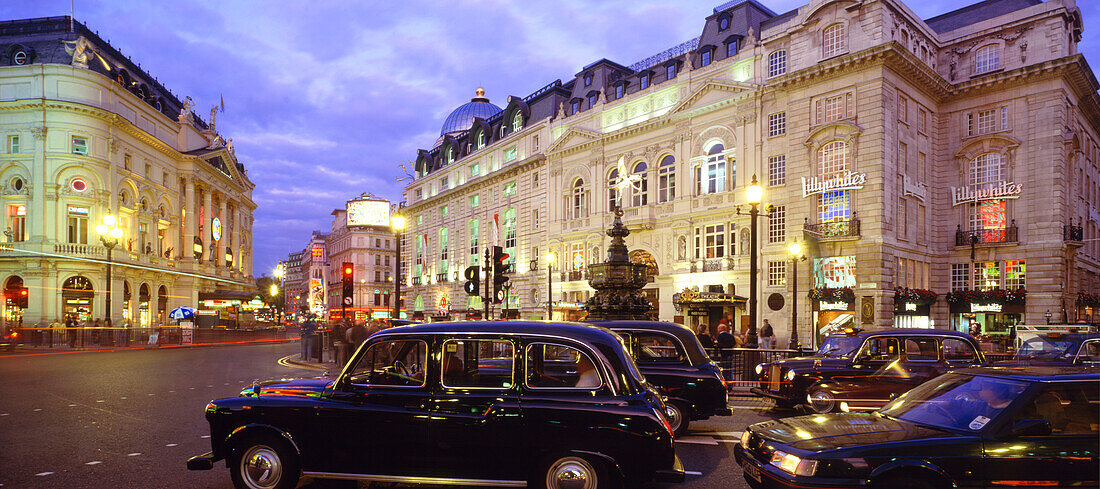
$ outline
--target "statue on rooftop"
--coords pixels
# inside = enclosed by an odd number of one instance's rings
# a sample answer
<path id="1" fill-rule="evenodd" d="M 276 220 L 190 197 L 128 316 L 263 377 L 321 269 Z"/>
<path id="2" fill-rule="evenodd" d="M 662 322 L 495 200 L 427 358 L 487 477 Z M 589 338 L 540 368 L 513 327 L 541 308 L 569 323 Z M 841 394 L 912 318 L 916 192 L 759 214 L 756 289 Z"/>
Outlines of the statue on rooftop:
<path id="1" fill-rule="evenodd" d="M 72 56 L 71 65 L 80 68 L 88 69 L 88 65 L 89 51 L 93 51 L 92 54 L 94 54 L 93 48 L 90 42 L 84 36 L 80 36 L 75 41 L 62 41 L 65 46 L 66 53 Z"/>

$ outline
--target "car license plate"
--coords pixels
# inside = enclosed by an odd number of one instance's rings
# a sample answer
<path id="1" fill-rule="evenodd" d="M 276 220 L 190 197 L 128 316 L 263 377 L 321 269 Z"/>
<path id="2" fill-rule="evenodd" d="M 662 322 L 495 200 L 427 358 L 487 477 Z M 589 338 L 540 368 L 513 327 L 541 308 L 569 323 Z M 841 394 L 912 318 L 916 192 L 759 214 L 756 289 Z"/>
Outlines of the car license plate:
<path id="1" fill-rule="evenodd" d="M 758 482 L 762 482 L 762 478 L 761 476 L 760 469 L 754 465 L 752 463 L 746 456 L 746 459 L 742 462 L 744 473 Z"/>

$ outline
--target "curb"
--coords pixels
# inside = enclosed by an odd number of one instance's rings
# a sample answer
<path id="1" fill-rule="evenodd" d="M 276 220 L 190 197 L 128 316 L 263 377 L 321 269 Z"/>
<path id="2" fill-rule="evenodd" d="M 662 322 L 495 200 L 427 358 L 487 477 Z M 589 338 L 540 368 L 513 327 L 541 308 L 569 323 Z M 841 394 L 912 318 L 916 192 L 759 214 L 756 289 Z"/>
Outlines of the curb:
<path id="1" fill-rule="evenodd" d="M 327 366 L 331 364 L 306 361 L 301 359 L 301 353 L 286 358 L 287 363 L 300 367 L 322 371 L 327 370 L 333 370 Z M 335 362 L 331 366 L 336 367 Z"/>

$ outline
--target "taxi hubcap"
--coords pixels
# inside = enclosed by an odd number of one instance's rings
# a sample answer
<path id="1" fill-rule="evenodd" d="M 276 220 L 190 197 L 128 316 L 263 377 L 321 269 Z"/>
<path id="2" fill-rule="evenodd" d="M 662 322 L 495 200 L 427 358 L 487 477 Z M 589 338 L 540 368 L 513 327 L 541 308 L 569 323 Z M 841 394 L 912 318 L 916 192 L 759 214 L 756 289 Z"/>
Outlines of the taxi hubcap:
<path id="1" fill-rule="evenodd" d="M 671 403 L 666 406 L 666 412 L 669 424 L 674 433 L 679 430 L 683 420 L 683 416 L 679 408 Z"/>
<path id="2" fill-rule="evenodd" d="M 241 472 L 243 481 L 252 489 L 266 489 L 274 487 L 278 484 L 281 478 L 282 466 L 277 453 L 272 448 L 261 445 L 251 447 L 241 459 Z"/>
<path id="3" fill-rule="evenodd" d="M 833 397 L 830 393 L 823 391 L 816 391 L 811 396 L 811 406 L 815 412 L 822 413 L 826 413 L 832 411 L 834 407 L 835 401 Z"/>
<path id="4" fill-rule="evenodd" d="M 553 464 L 547 475 L 547 489 L 593 489 L 597 487 L 597 481 L 594 468 L 586 461 L 577 457 L 567 457 L 559 460 Z"/>

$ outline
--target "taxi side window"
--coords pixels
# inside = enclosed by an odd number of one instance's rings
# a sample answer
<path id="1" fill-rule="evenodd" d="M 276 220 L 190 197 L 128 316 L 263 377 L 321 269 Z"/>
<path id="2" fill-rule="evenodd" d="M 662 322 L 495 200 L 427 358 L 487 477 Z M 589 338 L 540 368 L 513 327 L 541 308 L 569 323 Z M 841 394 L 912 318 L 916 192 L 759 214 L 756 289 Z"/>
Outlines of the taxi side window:
<path id="1" fill-rule="evenodd" d="M 977 355 L 972 346 L 965 341 L 954 338 L 946 338 L 942 340 L 942 349 L 944 358 L 947 362 L 966 363 L 978 363 Z"/>
<path id="2" fill-rule="evenodd" d="M 904 340 L 906 357 L 908 361 L 938 361 L 938 356 L 936 338 L 930 337 L 911 337 Z"/>
<path id="3" fill-rule="evenodd" d="M 441 364 L 442 372 L 442 386 L 450 388 L 477 388 L 508 389 L 514 385 L 513 378 L 514 353 L 512 343 L 504 340 L 448 340 L 443 343 Z"/>
<path id="4" fill-rule="evenodd" d="M 1091 340 L 1085 342 L 1080 348 L 1076 361 L 1076 363 L 1085 364 L 1100 364 L 1100 340 Z"/>
<path id="5" fill-rule="evenodd" d="M 595 364 L 589 355 L 573 347 L 544 343 L 535 343 L 528 345 L 526 355 L 526 385 L 531 388 L 565 388 L 596 389 L 603 385 Z"/>
<path id="6" fill-rule="evenodd" d="M 897 338 L 883 337 L 869 338 L 863 345 L 857 358 L 860 361 L 892 361 L 899 358 L 899 347 Z"/>
<path id="7" fill-rule="evenodd" d="M 351 384 L 388 386 L 417 387 L 425 386 L 425 365 L 427 349 L 426 342 L 419 340 L 384 340 L 370 345 L 360 358 L 355 367 L 350 370 L 349 380 Z"/>
<path id="8" fill-rule="evenodd" d="M 1100 433 L 1100 395 L 1094 385 L 1084 382 L 1047 384 L 1040 393 L 1013 416 L 1013 423 L 1026 419 L 1044 419 L 1051 423 L 1052 435 L 1079 435 L 1086 434 L 1095 437 Z"/>
<path id="9" fill-rule="evenodd" d="M 677 342 L 672 338 L 666 335 L 657 333 L 636 333 L 636 342 L 637 362 L 641 364 L 677 364 L 682 363 L 685 357 Z"/>

